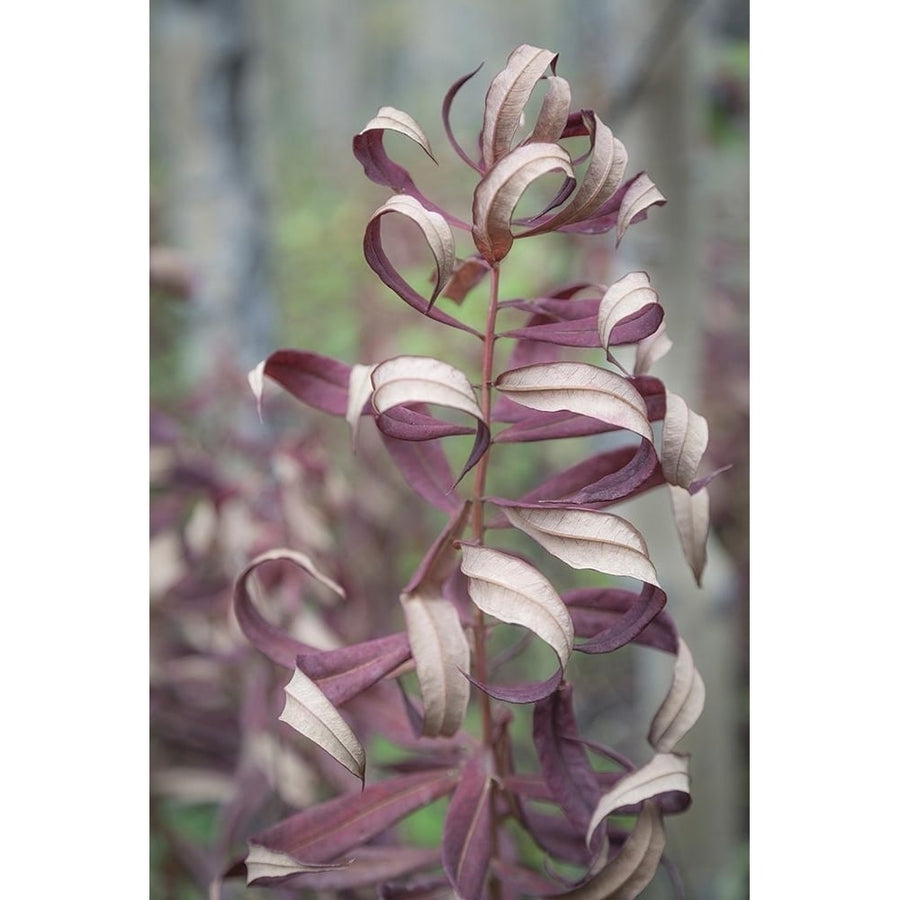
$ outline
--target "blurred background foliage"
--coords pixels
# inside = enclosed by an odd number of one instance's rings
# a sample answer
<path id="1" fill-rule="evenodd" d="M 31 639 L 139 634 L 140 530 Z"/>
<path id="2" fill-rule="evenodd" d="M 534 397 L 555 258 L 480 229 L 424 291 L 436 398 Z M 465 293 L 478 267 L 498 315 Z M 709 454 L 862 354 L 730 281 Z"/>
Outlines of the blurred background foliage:
<path id="1" fill-rule="evenodd" d="M 646 269 L 660 293 L 675 346 L 659 374 L 710 422 L 710 463 L 733 468 L 710 486 L 715 533 L 705 592 L 686 585 L 680 559 L 668 577 L 665 551 L 674 539 L 654 511 L 641 523 L 668 588 L 670 607 L 708 685 L 709 705 L 693 742 L 695 806 L 670 825 L 670 849 L 691 899 L 737 900 L 747 895 L 748 339 L 748 10 L 746 2 L 686 0 L 437 2 L 433 0 L 151 0 L 150 186 L 151 638 L 151 896 L 161 898 L 205 897 L 212 872 L 240 851 L 248 833 L 340 786 L 340 777 L 296 735 L 280 729 L 272 699 L 279 675 L 244 644 L 229 615 L 230 584 L 251 555 L 278 545 L 302 547 L 365 601 L 349 612 L 311 603 L 301 617 L 287 600 L 270 610 L 318 643 L 359 638 L 371 624 L 382 634 L 397 624 L 396 596 L 441 522 L 398 478 L 377 440 L 363 439 L 354 457 L 344 424 L 287 401 L 270 386 L 260 423 L 245 373 L 276 348 L 303 347 L 349 362 L 374 362 L 400 352 L 436 355 L 477 372 L 465 335 L 429 325 L 379 283 L 362 258 L 364 224 L 387 193 L 366 180 L 351 150 L 351 138 L 384 104 L 404 109 L 423 126 L 440 166 L 407 141 L 391 140 L 389 150 L 428 195 L 463 217 L 468 214 L 474 180 L 445 141 L 439 110 L 448 86 L 483 62 L 485 67 L 455 98 L 452 126 L 463 145 L 475 147 L 486 86 L 517 43 L 528 43 L 560 52 L 558 72 L 571 82 L 574 106 L 594 108 L 628 148 L 630 173 L 646 168 L 670 202 L 629 233 L 618 252 L 609 237 L 570 239 L 556 235 L 517 244 L 504 269 L 503 296 L 532 296 L 547 287 L 577 280 L 608 282 L 634 268 Z M 578 713 L 587 734 L 641 758 L 643 737 L 665 677 L 640 648 L 626 648 L 605 661 Z M 581 448 L 531 448 L 505 454 L 493 488 L 499 493 L 521 491 Z M 399 228 L 390 235 L 392 259 L 421 288 L 430 276 L 426 249 Z M 439 834 L 441 806 L 419 812 L 405 827 L 411 840 Z M 238 780 L 261 776 L 258 809 L 230 809 Z M 486 293 L 477 288 L 456 315 L 479 322 Z M 222 896 L 298 896 L 299 892 L 258 892 L 228 881 Z M 373 740 L 371 758 L 388 764 L 397 749 Z M 528 711 L 515 710 L 517 730 L 530 732 Z M 645 896 L 670 896 L 661 876 Z"/>

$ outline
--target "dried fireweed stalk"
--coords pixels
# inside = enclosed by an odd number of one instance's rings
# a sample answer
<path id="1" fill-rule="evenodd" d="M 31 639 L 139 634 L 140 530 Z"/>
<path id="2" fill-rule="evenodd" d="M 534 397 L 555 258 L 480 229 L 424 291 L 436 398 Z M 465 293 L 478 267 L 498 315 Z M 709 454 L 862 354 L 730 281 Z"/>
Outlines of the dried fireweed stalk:
<path id="1" fill-rule="evenodd" d="M 687 561 L 699 583 L 705 562 L 709 476 L 697 476 L 708 439 L 706 421 L 648 371 L 670 349 L 659 299 L 646 272 L 632 272 L 609 286 L 583 284 L 529 299 L 500 300 L 500 270 L 514 243 L 552 232 L 622 235 L 665 199 L 645 172 L 626 177 L 627 151 L 592 110 L 572 111 L 569 84 L 556 73 L 556 53 L 522 44 L 488 87 L 477 154 L 468 155 L 452 132 L 449 112 L 456 94 L 476 72 L 457 80 L 444 99 L 443 120 L 449 143 L 475 174 L 471 223 L 453 216 L 428 199 L 384 148 L 385 132 L 401 134 L 434 158 L 427 136 L 409 114 L 384 106 L 353 140 L 353 151 L 369 179 L 394 192 L 371 216 L 362 239 L 365 259 L 383 282 L 432 324 L 463 330 L 481 345 L 481 373 L 476 379 L 441 359 L 410 355 L 354 366 L 307 351 L 279 350 L 249 374 L 259 404 L 266 377 L 317 410 L 347 418 L 353 438 L 371 419 L 408 486 L 447 517 L 415 571 L 396 595 L 406 630 L 323 651 L 300 641 L 265 619 L 254 593 L 258 570 L 277 560 L 297 568 L 339 603 L 346 592 L 301 549 L 277 549 L 252 559 L 235 583 L 234 610 L 243 633 L 266 657 L 287 670 L 281 718 L 359 779 L 359 787 L 301 811 L 251 838 L 247 854 L 226 875 L 246 874 L 248 883 L 310 890 L 375 890 L 382 897 L 636 897 L 654 877 L 665 847 L 664 819 L 690 804 L 688 758 L 676 749 L 704 707 L 704 684 L 665 607 L 666 597 L 640 531 L 608 507 L 665 484 Z M 672 655 L 672 686 L 649 728 L 650 761 L 639 767 L 614 750 L 581 738 L 567 669 L 573 654 L 606 654 L 633 642 Z M 557 473 L 519 498 L 488 496 L 488 465 L 513 450 L 503 445 L 617 432 L 629 440 Z M 502 623 L 518 626 L 550 647 L 556 662 L 547 678 L 516 684 L 497 682 L 487 636 Z M 382 241 L 382 221 L 391 214 L 415 223 L 434 257 L 436 275 L 430 296 L 420 293 L 394 268 Z M 600 573 L 597 586 L 558 591 L 529 558 L 491 546 L 498 528 L 515 529 L 565 565 Z M 416 755 L 381 780 L 366 782 L 366 749 L 356 732 L 383 723 L 387 737 Z M 439 847 L 406 846 L 394 825 L 439 798 L 448 798 Z M 530 705 L 537 773 L 520 769 L 505 703 Z M 443 297 L 459 304 L 485 278 L 490 286 L 483 330 L 469 326 L 447 311 Z M 562 187 L 544 210 L 525 219 L 515 215 L 525 190 L 553 172 Z M 453 472 L 442 441 L 468 434 L 472 449 L 459 471 Z M 513 834 L 524 830 L 543 854 L 543 865 L 521 858 Z M 544 95 L 530 134 L 521 134 L 526 106 L 541 81 Z M 507 341 L 510 368 L 495 372 L 495 347 Z M 565 347 L 596 352 L 592 362 L 565 360 Z M 631 371 L 613 356 L 622 344 L 635 347 Z M 571 138 L 587 138 L 588 150 L 573 160 Z M 398 678 L 414 673 L 419 690 L 403 690 Z M 458 240 L 471 240 L 475 251 L 461 260 Z M 504 317 L 525 313 L 518 327 L 501 326 Z M 603 771 L 592 766 L 589 752 L 604 758 Z"/>

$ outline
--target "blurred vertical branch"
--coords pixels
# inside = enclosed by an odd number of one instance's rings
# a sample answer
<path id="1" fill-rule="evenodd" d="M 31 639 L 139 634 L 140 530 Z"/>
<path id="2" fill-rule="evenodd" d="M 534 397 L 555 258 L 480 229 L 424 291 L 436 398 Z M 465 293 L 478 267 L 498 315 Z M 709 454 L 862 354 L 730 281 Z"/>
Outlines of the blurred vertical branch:
<path id="1" fill-rule="evenodd" d="M 167 242 L 183 252 L 193 273 L 195 289 L 190 302 L 189 327 L 182 360 L 190 380 L 204 380 L 215 373 L 222 360 L 236 361 L 247 370 L 272 349 L 274 338 L 274 308 L 267 273 L 268 236 L 262 196 L 254 101 L 255 53 L 249 4 L 241 0 L 155 0 L 151 4 L 151 102 L 152 140 L 160 183 L 159 223 Z"/>

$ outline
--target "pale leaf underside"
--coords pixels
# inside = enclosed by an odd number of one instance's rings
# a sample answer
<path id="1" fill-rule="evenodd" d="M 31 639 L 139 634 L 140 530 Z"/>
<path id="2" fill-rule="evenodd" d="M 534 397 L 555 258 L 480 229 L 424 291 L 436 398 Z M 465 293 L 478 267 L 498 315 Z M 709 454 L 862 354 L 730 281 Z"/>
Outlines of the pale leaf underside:
<path id="1" fill-rule="evenodd" d="M 672 484 L 688 489 L 695 477 L 708 442 L 708 424 L 705 418 L 691 410 L 681 396 L 667 390 L 666 399 L 666 413 L 663 424 L 660 460 L 666 479 Z"/>
<path id="2" fill-rule="evenodd" d="M 679 645 L 674 668 L 671 686 L 663 703 L 652 722 L 648 738 L 650 743 L 658 753 L 669 753 L 695 723 L 701 714 L 705 700 L 705 686 L 701 677 L 695 666 L 692 655 L 685 642 L 679 638 Z"/>
<path id="3" fill-rule="evenodd" d="M 710 522 L 709 495 L 705 487 L 693 494 L 680 487 L 670 485 L 669 490 L 676 527 L 685 557 L 688 562 L 697 584 L 700 585 L 707 558 L 707 542 Z"/>

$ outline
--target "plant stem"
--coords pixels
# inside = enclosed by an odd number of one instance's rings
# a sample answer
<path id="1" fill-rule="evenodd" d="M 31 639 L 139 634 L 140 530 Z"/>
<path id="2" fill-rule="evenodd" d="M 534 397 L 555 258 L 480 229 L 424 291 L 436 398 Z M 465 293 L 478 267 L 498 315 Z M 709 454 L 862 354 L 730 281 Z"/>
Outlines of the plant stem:
<path id="1" fill-rule="evenodd" d="M 483 418 L 489 430 L 491 426 L 491 410 L 495 336 L 499 291 L 499 267 L 491 267 L 489 305 L 483 345 L 481 379 L 481 407 Z M 484 544 L 484 499 L 490 446 L 477 464 L 473 494 L 473 527 L 475 539 L 480 546 Z M 474 626 L 474 660 L 475 676 L 482 684 L 487 682 L 486 626 L 483 612 L 476 606 Z M 481 704 L 482 740 L 484 747 L 490 750 L 494 757 L 495 771 L 500 763 L 498 751 L 499 744 L 494 741 L 490 696 L 479 690 Z M 492 856 L 496 855 L 498 846 L 495 796 L 492 789 L 490 798 L 491 818 L 490 835 Z M 488 892 L 492 900 L 499 900 L 501 893 L 499 881 L 490 875 L 488 885 Z"/>
<path id="2" fill-rule="evenodd" d="M 491 268 L 489 306 L 483 344 L 481 380 L 481 411 L 487 427 L 491 428 L 491 395 L 496 324 L 499 290 L 499 270 L 496 266 Z M 482 546 L 484 539 L 484 519 L 483 502 L 490 451 L 490 446 L 477 463 L 473 493 L 473 528 L 475 541 Z M 482 611 L 476 607 L 475 616 L 474 637 L 475 641 L 474 656 L 475 677 L 484 684 L 487 680 L 486 641 L 486 628 Z M 479 692 L 481 697 L 482 725 L 482 739 L 487 748 L 493 743 L 490 697 L 483 692 Z"/>

